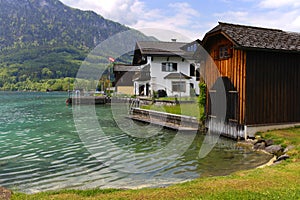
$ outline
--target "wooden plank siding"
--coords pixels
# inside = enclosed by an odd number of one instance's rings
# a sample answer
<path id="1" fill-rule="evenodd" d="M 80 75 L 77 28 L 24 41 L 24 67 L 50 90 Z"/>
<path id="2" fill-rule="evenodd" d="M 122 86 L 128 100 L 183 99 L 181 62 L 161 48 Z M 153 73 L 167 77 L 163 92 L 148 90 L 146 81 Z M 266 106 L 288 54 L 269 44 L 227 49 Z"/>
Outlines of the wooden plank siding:
<path id="1" fill-rule="evenodd" d="M 247 88 L 246 99 L 247 103 L 246 110 L 246 124 L 249 125 L 277 124 L 282 123 L 300 122 L 300 54 L 298 53 L 270 52 L 258 51 L 247 51 L 247 71 L 246 69 L 247 77 L 246 79 L 247 83 Z"/>
<path id="2" fill-rule="evenodd" d="M 228 120 L 232 120 L 236 122 L 241 125 L 245 123 L 245 117 L 246 87 L 246 53 L 244 50 L 234 49 L 232 43 L 227 39 L 223 36 L 218 35 L 210 41 L 214 41 L 204 48 L 206 48 L 212 59 L 207 59 L 205 63 L 205 81 L 207 85 L 208 91 L 209 92 L 218 78 L 221 77 L 227 77 L 230 81 L 234 88 L 229 90 L 235 90 L 238 96 L 238 100 L 237 105 L 227 104 L 227 113 L 231 110 L 236 110 L 236 119 L 226 119 Z M 216 58 L 215 53 L 222 45 L 228 45 L 233 48 L 232 52 L 230 57 L 223 59 Z M 210 95 L 208 92 L 207 109 L 207 115 L 210 115 L 211 107 L 209 99 Z M 231 92 L 232 93 L 235 91 L 226 91 L 227 93 Z M 229 106 L 236 106 L 236 108 L 232 108 Z M 218 71 L 214 70 L 217 66 Z M 212 65 L 215 64 L 215 66 Z"/>
<path id="3" fill-rule="evenodd" d="M 240 137 L 246 138 L 254 136 L 255 132 L 266 130 L 270 128 L 295 125 L 300 123 L 300 33 L 293 33 L 275 29 L 249 26 L 219 22 L 219 25 L 210 30 L 204 37 L 202 41 L 203 46 L 210 56 L 210 58 L 201 57 L 204 63 L 204 79 L 207 85 L 207 95 L 206 110 L 207 120 L 206 124 L 209 129 L 218 131 L 235 138 Z M 226 89 L 226 98 L 224 101 L 224 85 Z M 224 117 L 224 112 L 226 113 L 225 123 L 222 121 Z M 228 108 L 224 111 L 224 107 Z"/>

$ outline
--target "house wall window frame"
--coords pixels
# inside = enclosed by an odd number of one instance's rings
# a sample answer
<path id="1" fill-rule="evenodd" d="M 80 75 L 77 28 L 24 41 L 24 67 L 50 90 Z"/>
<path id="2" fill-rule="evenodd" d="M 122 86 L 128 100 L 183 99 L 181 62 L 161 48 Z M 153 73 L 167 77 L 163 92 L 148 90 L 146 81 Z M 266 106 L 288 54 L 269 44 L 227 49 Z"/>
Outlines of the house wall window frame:
<path id="1" fill-rule="evenodd" d="M 161 64 L 161 68 L 162 72 L 177 72 L 178 68 L 178 64 L 177 63 L 169 62 L 164 62 Z"/>
<path id="2" fill-rule="evenodd" d="M 175 92 L 186 92 L 186 82 L 184 81 L 172 81 L 172 91 Z"/>

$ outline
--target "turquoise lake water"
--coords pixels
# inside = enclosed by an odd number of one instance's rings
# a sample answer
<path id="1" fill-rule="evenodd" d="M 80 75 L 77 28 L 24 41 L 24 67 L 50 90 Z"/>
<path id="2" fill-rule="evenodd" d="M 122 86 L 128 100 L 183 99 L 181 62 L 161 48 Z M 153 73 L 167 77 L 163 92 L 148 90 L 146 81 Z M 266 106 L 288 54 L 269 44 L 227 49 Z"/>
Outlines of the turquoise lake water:
<path id="1" fill-rule="evenodd" d="M 66 93 L 36 93 L 14 92 L 0 92 L 0 185 L 11 189 L 28 193 L 66 188 L 82 189 L 99 187 L 104 188 L 123 188 L 158 187 L 189 180 L 202 176 L 227 175 L 237 170 L 252 168 L 266 163 L 270 157 L 264 154 L 257 153 L 236 147 L 236 143 L 230 139 L 219 138 L 218 142 L 210 153 L 203 158 L 199 158 L 198 154 L 205 136 L 201 134 L 194 135 L 188 133 L 181 135 L 180 142 L 174 143 L 178 134 L 174 131 L 130 121 L 124 114 L 118 114 L 118 111 L 123 109 L 125 105 L 105 106 L 101 105 L 93 107 L 100 129 L 88 125 L 95 122 L 87 118 L 75 116 L 74 109 L 78 109 L 89 112 L 90 106 L 71 107 L 65 105 Z M 187 149 L 181 148 L 185 144 L 189 144 Z M 159 149 L 167 149 L 168 153 L 161 151 Z M 178 153 L 178 149 L 183 152 Z"/>

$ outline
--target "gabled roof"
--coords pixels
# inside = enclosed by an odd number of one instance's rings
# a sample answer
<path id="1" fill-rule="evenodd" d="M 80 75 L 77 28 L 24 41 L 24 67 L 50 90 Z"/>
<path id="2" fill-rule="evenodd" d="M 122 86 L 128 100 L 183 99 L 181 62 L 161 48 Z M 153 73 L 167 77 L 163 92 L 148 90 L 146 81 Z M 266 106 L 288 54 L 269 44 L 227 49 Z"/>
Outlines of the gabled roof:
<path id="1" fill-rule="evenodd" d="M 164 77 L 164 79 L 191 79 L 191 77 L 185 74 L 180 72 L 181 73 L 171 73 Z"/>
<path id="2" fill-rule="evenodd" d="M 203 41 L 204 45 L 209 36 L 220 33 L 233 42 L 236 47 L 245 48 L 266 49 L 270 50 L 289 51 L 295 51 L 300 52 L 300 33 L 296 33 L 283 31 L 278 29 L 273 29 L 257 27 L 240 25 L 219 22 L 218 26 L 214 28 L 205 35 Z"/>
<path id="3" fill-rule="evenodd" d="M 185 51 L 183 47 L 187 45 L 189 43 L 177 42 L 171 42 L 151 41 L 139 41 L 141 42 L 137 42 L 137 44 L 136 49 L 140 49 L 142 55 L 146 55 L 153 56 L 151 55 L 162 56 L 183 56 L 181 57 L 190 56 L 189 53 L 190 52 Z"/>
<path id="4" fill-rule="evenodd" d="M 140 66 L 127 65 L 123 64 L 115 64 L 113 67 L 113 71 L 115 72 L 119 71 L 117 72 L 121 72 L 136 71 L 140 71 Z"/>
<path id="5" fill-rule="evenodd" d="M 149 81 L 151 80 L 150 71 L 150 65 L 148 64 L 145 66 L 137 72 L 136 73 L 133 78 L 133 81 Z"/>

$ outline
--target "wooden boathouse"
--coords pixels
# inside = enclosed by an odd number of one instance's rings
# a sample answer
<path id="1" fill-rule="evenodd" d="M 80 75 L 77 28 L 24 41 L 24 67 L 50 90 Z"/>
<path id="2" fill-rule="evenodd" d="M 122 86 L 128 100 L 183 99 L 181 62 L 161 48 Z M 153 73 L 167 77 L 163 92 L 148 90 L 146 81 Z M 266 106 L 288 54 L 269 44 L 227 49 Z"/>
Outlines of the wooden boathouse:
<path id="1" fill-rule="evenodd" d="M 206 106 L 207 124 L 212 128 L 216 128 L 221 116 L 225 114 L 225 126 L 222 127 L 222 132 L 226 135 L 236 138 L 240 137 L 244 138 L 253 137 L 255 132 L 260 131 L 297 125 L 300 121 L 300 34 L 280 30 L 224 23 L 220 23 L 205 35 L 202 41 L 202 45 L 211 57 L 202 59 L 204 66 L 204 78 L 207 85 L 207 102 Z M 221 108 L 212 109 L 212 105 L 220 103 L 227 108 L 224 114 Z M 220 102 L 225 94 L 226 103 Z M 213 65 L 217 67 L 217 72 L 213 70 Z"/>

